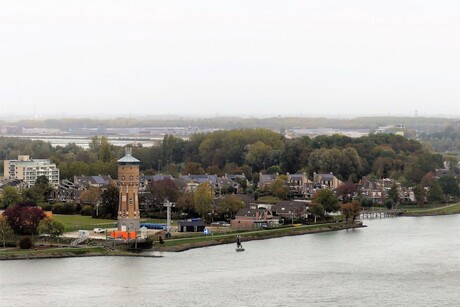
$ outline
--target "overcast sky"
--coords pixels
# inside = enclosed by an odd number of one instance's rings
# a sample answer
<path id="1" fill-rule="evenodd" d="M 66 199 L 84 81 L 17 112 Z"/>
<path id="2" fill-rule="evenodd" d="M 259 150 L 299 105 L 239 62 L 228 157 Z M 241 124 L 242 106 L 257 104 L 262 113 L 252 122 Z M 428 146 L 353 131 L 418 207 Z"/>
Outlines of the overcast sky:
<path id="1" fill-rule="evenodd" d="M 230 115 L 259 116 L 282 115 L 343 117 L 357 115 L 407 115 L 460 117 L 460 1 L 456 0 L 313 0 L 225 0 L 166 0 L 130 1 L 0 0 L 0 117 L 10 114 L 43 116 L 116 115 L 162 115 L 217 116 Z"/>

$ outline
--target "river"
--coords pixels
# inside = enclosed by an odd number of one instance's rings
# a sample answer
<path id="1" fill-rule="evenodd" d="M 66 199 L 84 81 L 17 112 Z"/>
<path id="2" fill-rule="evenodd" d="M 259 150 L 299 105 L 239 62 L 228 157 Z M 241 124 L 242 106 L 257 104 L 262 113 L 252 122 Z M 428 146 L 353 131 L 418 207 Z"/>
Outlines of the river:
<path id="1" fill-rule="evenodd" d="M 25 306 L 339 306 L 460 306 L 460 215 L 447 216 L 390 218 L 364 221 L 369 227 L 360 229 L 247 242 L 243 242 L 246 252 L 236 253 L 233 245 L 223 245 L 192 250 L 180 253 L 163 253 L 161 258 L 103 257 L 51 259 L 0 262 L 0 306 L 20 305 Z"/>

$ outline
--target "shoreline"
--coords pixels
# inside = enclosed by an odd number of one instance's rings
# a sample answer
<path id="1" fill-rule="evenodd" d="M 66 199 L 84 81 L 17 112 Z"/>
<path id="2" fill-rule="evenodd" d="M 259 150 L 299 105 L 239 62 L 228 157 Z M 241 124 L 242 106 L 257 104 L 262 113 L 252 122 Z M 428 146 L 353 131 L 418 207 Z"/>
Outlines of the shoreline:
<path id="1" fill-rule="evenodd" d="M 443 214 L 437 213 L 429 213 L 415 214 L 411 214 L 409 213 L 401 215 L 401 217 L 418 217 L 435 216 L 440 216 L 455 215 L 459 215 L 460 213 L 456 212 L 452 213 L 447 213 Z"/>
<path id="2" fill-rule="evenodd" d="M 60 258 L 89 257 L 131 257 L 160 258 L 164 256 L 145 253 L 150 252 L 183 252 L 191 249 L 207 247 L 226 244 L 234 244 L 236 233 L 235 236 L 231 236 L 227 238 L 213 238 L 210 240 L 189 243 L 185 243 L 169 246 L 160 246 L 156 242 L 153 248 L 140 253 L 131 253 L 124 251 L 109 251 L 105 250 L 98 252 L 93 251 L 86 253 L 78 252 L 85 249 L 84 247 L 76 248 L 74 252 L 64 250 L 60 253 L 58 249 L 52 253 L 40 253 L 39 252 L 30 254 L 24 253 L 12 253 L 4 255 L 0 255 L 0 261 L 13 260 L 55 259 Z M 256 240 L 262 240 L 292 236 L 329 232 L 368 227 L 360 223 L 358 224 L 338 224 L 340 225 L 333 224 L 318 228 L 313 229 L 297 227 L 293 227 L 282 231 L 278 230 L 268 231 L 262 230 L 248 234 L 241 233 L 244 242 Z"/>
<path id="3" fill-rule="evenodd" d="M 329 232 L 367 227 L 367 225 L 359 224 L 340 225 L 336 225 L 332 224 L 332 225 L 324 227 L 313 229 L 301 229 L 300 231 L 296 231 L 283 233 L 282 232 L 268 233 L 265 237 L 264 235 L 260 236 L 244 235 L 244 233 L 241 234 L 244 242 L 259 240 L 264 240 L 284 237 Z M 216 239 L 207 241 L 197 242 L 187 244 L 183 244 L 171 246 L 159 246 L 155 245 L 154 251 L 165 252 L 182 252 L 193 249 L 198 248 L 209 247 L 219 245 L 230 244 L 234 244 L 235 240 L 232 238 L 231 240 L 227 239 Z M 290 228 L 290 230 L 295 230 L 295 228 Z M 262 230 L 259 234 L 263 234 Z"/>
<path id="4" fill-rule="evenodd" d="M 130 254 L 102 254 L 93 253 L 95 254 L 72 255 L 36 255 L 32 256 L 28 255 L 16 255 L 4 256 L 0 256 L 0 261 L 19 260 L 30 260 L 51 259 L 55 259 L 74 258 L 79 257 L 77 258 L 96 257 L 132 257 L 155 258 L 160 258 L 164 256 L 158 255 L 154 255 Z"/>

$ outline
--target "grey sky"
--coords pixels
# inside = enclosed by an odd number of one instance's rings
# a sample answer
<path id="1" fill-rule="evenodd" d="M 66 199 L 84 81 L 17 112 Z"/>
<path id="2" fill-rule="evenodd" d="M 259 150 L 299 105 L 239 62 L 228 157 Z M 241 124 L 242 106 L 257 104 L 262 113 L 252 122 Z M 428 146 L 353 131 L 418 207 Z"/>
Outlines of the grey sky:
<path id="1" fill-rule="evenodd" d="M 150 114 L 205 115 L 243 115 L 247 116 L 288 115 L 314 116 L 389 115 L 423 115 L 460 117 L 460 0 L 387 0 L 383 1 L 363 0 L 287 0 L 283 1 L 261 0 L 202 0 L 128 1 L 0 0 L 0 117 L 7 114 L 68 115 Z"/>

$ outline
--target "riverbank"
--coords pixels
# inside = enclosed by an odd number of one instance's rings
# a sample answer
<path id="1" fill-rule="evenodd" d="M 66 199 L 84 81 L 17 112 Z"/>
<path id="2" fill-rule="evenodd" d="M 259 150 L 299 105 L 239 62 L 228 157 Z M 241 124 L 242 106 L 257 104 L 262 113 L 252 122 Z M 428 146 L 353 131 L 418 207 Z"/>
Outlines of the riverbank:
<path id="1" fill-rule="evenodd" d="M 166 252 L 180 252 L 192 249 L 197 248 L 226 244 L 231 244 L 236 242 L 236 236 L 241 236 L 243 242 L 290 236 L 294 236 L 315 233 L 327 232 L 366 227 L 360 222 L 354 224 L 338 223 L 334 223 L 311 225 L 303 225 L 288 227 L 246 231 L 235 231 L 227 233 L 212 235 L 203 235 L 165 240 L 163 244 L 155 243 L 153 251 Z M 135 257 L 161 257 L 161 256 L 139 252 L 131 252 L 124 250 L 114 250 L 99 246 L 92 246 L 72 247 L 65 246 L 61 247 L 41 247 L 28 250 L 23 250 L 16 248 L 11 248 L 4 250 L 0 250 L 0 260 L 14 260 L 37 259 L 59 258 L 80 257 L 112 256 Z"/>
<path id="2" fill-rule="evenodd" d="M 206 247 L 224 244 L 232 244 L 236 242 L 236 237 L 237 235 L 241 236 L 243 242 L 255 240 L 261 240 L 289 236 L 293 236 L 309 234 L 335 231 L 358 228 L 367 227 L 360 222 L 354 224 L 336 223 L 313 225 L 306 225 L 284 228 L 280 228 L 241 232 L 228 234 L 203 236 L 193 238 L 173 239 L 168 240 L 163 244 L 155 244 L 154 251 L 169 252 L 181 252 L 196 248 Z"/>
<path id="3" fill-rule="evenodd" d="M 4 250 L 0 250 L 0 260 L 15 260 L 38 259 L 63 258 L 78 257 L 114 256 L 135 257 L 161 257 L 161 256 L 122 251 L 113 251 L 103 247 L 84 246 L 82 247 L 55 247 L 24 250 L 15 248 L 11 248 Z"/>
<path id="4" fill-rule="evenodd" d="M 455 203 L 457 204 L 453 204 L 441 207 L 436 208 L 418 209 L 410 210 L 412 209 L 407 209 L 403 214 L 403 216 L 408 216 L 412 217 L 425 216 L 447 215 L 456 214 L 460 214 L 460 203 Z"/>

